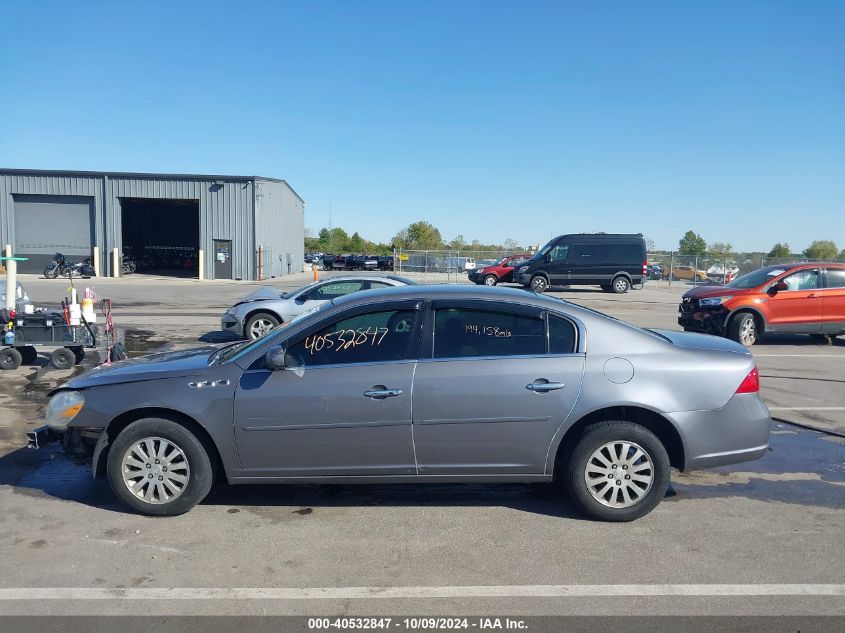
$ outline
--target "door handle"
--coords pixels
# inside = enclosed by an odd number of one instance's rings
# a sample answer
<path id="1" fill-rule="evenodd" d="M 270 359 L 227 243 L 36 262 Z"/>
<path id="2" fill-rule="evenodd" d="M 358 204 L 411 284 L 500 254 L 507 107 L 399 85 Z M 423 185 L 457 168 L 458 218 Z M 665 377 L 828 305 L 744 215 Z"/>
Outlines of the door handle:
<path id="1" fill-rule="evenodd" d="M 818 295 L 814 293 L 808 295 L 807 298 L 819 298 L 819 295 Z"/>
<path id="2" fill-rule="evenodd" d="M 363 393 L 364 396 L 374 399 L 382 399 L 390 397 L 394 397 L 398 396 L 402 394 L 402 389 L 389 389 L 382 387 L 368 390 Z"/>
<path id="3" fill-rule="evenodd" d="M 564 388 L 566 384 L 558 382 L 535 382 L 526 385 L 526 389 L 533 391 L 537 393 L 543 393 Z"/>

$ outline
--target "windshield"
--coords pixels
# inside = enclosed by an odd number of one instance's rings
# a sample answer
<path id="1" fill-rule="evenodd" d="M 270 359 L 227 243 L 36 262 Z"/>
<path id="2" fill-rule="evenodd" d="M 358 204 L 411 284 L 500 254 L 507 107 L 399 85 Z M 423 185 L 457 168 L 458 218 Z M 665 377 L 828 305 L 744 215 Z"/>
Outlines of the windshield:
<path id="1" fill-rule="evenodd" d="M 248 353 L 257 346 L 266 343 L 269 338 L 278 337 L 283 329 L 303 320 L 320 311 L 332 305 L 330 301 L 315 306 L 286 322 L 268 334 L 253 341 L 244 341 L 231 344 L 220 348 L 213 352 L 209 358 L 209 365 L 215 365 L 239 358 Z"/>
<path id="2" fill-rule="evenodd" d="M 544 256 L 545 254 L 549 252 L 556 242 L 557 238 L 555 238 L 550 241 L 534 255 L 535 258 Z"/>
<path id="3" fill-rule="evenodd" d="M 776 266 L 770 266 L 746 274 L 739 277 L 733 281 L 725 285 L 725 287 L 740 289 L 748 289 L 756 287 L 766 283 L 785 272 L 787 268 Z"/>

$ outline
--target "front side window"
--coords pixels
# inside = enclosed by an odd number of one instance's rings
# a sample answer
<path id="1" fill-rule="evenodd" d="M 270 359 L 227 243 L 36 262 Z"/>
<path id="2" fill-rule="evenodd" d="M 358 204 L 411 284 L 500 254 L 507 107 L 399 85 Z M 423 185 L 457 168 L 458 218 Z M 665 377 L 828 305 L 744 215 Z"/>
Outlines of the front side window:
<path id="1" fill-rule="evenodd" d="M 434 358 L 486 357 L 495 356 L 538 355 L 545 353 L 545 328 L 543 320 L 539 317 L 489 310 L 462 308 L 449 308 L 435 310 L 434 335 Z"/>
<path id="2" fill-rule="evenodd" d="M 827 288 L 845 288 L 845 269 L 827 269 Z"/>
<path id="3" fill-rule="evenodd" d="M 787 291 L 796 291 L 813 290 L 820 287 L 818 270 L 803 270 L 787 276 L 781 280 L 788 285 Z"/>
<path id="4" fill-rule="evenodd" d="M 309 293 L 308 298 L 312 300 L 331 300 L 362 290 L 364 281 L 343 281 L 341 282 L 333 282 L 325 284 L 314 289 Z"/>
<path id="5" fill-rule="evenodd" d="M 553 262 L 558 261 L 563 261 L 567 259 L 569 247 L 568 244 L 559 244 L 550 250 L 548 255 L 549 261 Z"/>
<path id="6" fill-rule="evenodd" d="M 413 324 L 417 310 L 409 309 L 395 309 L 361 314 L 338 321 L 289 345 L 287 349 L 286 363 L 292 367 L 306 367 L 335 364 L 397 361 L 407 357 L 409 344 L 413 336 Z"/>

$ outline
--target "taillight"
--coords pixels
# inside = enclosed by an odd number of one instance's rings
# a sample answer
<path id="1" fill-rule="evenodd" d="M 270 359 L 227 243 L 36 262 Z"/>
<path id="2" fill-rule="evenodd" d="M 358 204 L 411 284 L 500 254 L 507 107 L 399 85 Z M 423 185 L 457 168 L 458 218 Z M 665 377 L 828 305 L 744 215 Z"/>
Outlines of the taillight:
<path id="1" fill-rule="evenodd" d="M 759 392 L 760 386 L 758 369 L 755 367 L 746 377 L 735 392 L 736 394 L 751 393 L 755 393 Z"/>
<path id="2" fill-rule="evenodd" d="M 642 271 L 643 275 L 647 275 L 648 271 L 648 264 L 647 262 L 643 262 L 642 267 Z"/>

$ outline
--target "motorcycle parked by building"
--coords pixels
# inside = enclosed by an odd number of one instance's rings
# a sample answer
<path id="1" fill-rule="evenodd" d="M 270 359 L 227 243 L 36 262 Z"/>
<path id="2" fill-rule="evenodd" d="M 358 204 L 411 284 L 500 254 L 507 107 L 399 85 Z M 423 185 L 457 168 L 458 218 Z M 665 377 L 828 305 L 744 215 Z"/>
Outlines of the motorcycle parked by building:
<path id="1" fill-rule="evenodd" d="M 60 253 L 56 253 L 49 264 L 44 268 L 44 276 L 49 279 L 54 279 L 60 276 L 69 278 L 86 277 L 90 277 L 95 276 L 95 271 L 89 258 L 77 263 L 71 263 L 65 256 Z"/>

